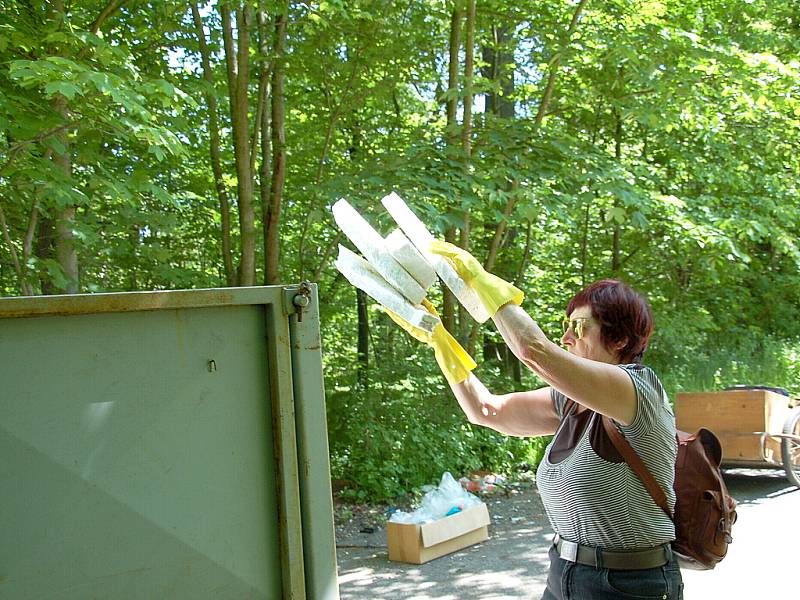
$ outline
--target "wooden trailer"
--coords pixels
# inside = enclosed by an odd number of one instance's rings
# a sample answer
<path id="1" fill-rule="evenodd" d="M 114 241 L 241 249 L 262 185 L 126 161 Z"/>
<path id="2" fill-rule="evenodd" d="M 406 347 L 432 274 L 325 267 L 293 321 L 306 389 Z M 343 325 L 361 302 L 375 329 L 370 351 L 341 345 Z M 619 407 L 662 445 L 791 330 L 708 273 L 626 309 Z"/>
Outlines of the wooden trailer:
<path id="1" fill-rule="evenodd" d="M 714 432 L 720 440 L 722 447 L 722 467 L 783 468 L 790 482 L 800 488 L 800 402 L 770 389 L 760 388 L 742 388 L 715 392 L 677 393 L 675 403 L 676 425 L 679 430 L 691 432 L 703 426 Z"/>

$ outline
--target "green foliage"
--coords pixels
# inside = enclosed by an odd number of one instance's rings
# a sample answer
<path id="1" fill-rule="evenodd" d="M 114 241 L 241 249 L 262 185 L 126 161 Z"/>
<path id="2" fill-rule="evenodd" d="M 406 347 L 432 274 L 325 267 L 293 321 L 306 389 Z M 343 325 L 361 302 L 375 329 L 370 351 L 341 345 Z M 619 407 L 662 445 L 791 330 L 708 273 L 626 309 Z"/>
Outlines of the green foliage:
<path id="1" fill-rule="evenodd" d="M 520 460 L 535 465 L 544 441 L 512 439 L 466 424 L 429 354 L 372 311 L 367 389 L 358 389 L 357 318 L 353 289 L 330 266 L 339 238 L 328 207 L 344 196 L 385 235 L 393 228 L 378 201 L 391 190 L 398 191 L 438 236 L 470 219 L 470 250 L 485 260 L 500 224 L 506 227 L 493 270 L 526 290 L 526 308 L 554 340 L 566 301 L 582 286 L 603 276 L 624 278 L 651 299 L 658 325 L 648 357 L 671 393 L 743 383 L 775 385 L 800 393 L 800 269 L 798 181 L 800 177 L 800 11 L 796 3 L 773 0 L 606 0 L 588 3 L 571 39 L 565 35 L 577 3 L 550 0 L 536 5 L 500 0 L 479 3 L 476 30 L 475 108 L 468 153 L 457 131 L 447 130 L 444 100 L 465 95 L 464 85 L 448 91 L 450 2 L 339 1 L 290 3 L 286 63 L 286 194 L 281 213 L 280 272 L 283 282 L 312 278 L 320 284 L 332 462 L 336 477 L 352 481 L 353 497 L 386 499 L 437 479 L 445 469 L 457 473 L 480 467 L 510 472 Z M 197 33 L 186 3 L 173 0 L 121 6 L 93 31 L 101 6 L 76 0 L 59 12 L 53 3 L 0 2 L 0 206 L 6 225 L 0 236 L 0 295 L 67 289 L 69 276 L 48 238 L 61 215 L 75 209 L 69 229 L 79 262 L 81 292 L 223 286 L 221 208 L 210 158 L 209 93 L 217 103 L 223 188 L 231 199 L 232 246 L 239 247 L 237 191 L 225 60 L 219 12 L 211 4 L 199 7 L 210 54 L 210 82 L 203 77 Z M 541 385 L 526 373 L 516 378 L 496 332 L 484 326 L 477 340 L 480 377 L 496 392 Z M 271 23 L 278 3 L 266 2 L 265 50 L 254 43 L 250 53 L 249 116 L 251 131 L 259 114 L 260 70 L 272 64 Z M 558 66 L 548 105 L 536 122 L 550 74 Z M 256 198 L 269 198 L 269 173 L 256 181 Z M 471 322 L 459 320 L 459 337 L 468 338 Z M 259 226 L 267 214 L 262 203 L 255 208 Z M 264 251 L 259 239 L 257 265 L 264 271 Z"/>
<path id="2" fill-rule="evenodd" d="M 144 73 L 118 29 L 106 37 L 83 29 L 96 15 L 93 7 L 77 3 L 66 14 L 49 5 L 39 14 L 29 5 L 19 4 L 2 15 L 0 30 L 9 33 L 0 53 L 0 194 L 10 222 L 8 234 L 19 256 L 24 252 L 22 242 L 30 223 L 56 222 L 64 210 L 75 208 L 76 219 L 70 230 L 81 262 L 83 285 L 89 291 L 191 284 L 198 274 L 169 281 L 158 275 L 166 258 L 162 255 L 146 266 L 137 264 L 139 256 L 148 254 L 148 237 L 160 227 L 162 213 L 175 210 L 176 201 L 168 189 L 170 167 L 165 160 L 185 154 L 180 131 L 172 127 L 170 114 L 192 104 L 177 88 L 165 80 Z M 61 264 L 52 258 L 53 250 L 29 257 L 27 280 L 44 288 L 49 284 L 66 290 L 67 280 Z M 108 261 L 114 261 L 115 269 L 107 269 Z"/>
<path id="3" fill-rule="evenodd" d="M 761 385 L 787 389 L 793 397 L 800 396 L 800 341 L 764 336 L 760 331 L 750 332 L 743 330 L 736 333 L 736 339 L 719 339 L 712 335 L 704 336 L 706 343 L 699 344 L 696 336 L 690 344 L 685 341 L 665 339 L 673 332 L 661 333 L 651 350 L 648 362 L 661 374 L 662 380 L 671 398 L 679 391 L 708 391 L 719 390 L 736 385 Z M 679 356 L 669 356 L 671 352 L 681 353 Z"/>

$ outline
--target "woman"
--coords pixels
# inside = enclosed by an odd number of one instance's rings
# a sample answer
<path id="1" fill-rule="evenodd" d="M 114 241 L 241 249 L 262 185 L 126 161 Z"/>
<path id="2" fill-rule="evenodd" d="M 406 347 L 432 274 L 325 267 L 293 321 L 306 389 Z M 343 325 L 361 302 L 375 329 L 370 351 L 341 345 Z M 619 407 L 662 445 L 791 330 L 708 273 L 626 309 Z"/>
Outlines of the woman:
<path id="1" fill-rule="evenodd" d="M 640 363 L 653 328 L 652 312 L 646 300 L 621 281 L 600 280 L 578 293 L 568 304 L 562 347 L 548 340 L 537 324 L 520 308 L 522 293 L 512 285 L 488 273 L 467 252 L 444 242 L 434 242 L 432 251 L 446 257 L 480 298 L 514 355 L 550 385 L 537 390 L 500 395 L 492 394 L 471 372 L 476 364 L 440 325 L 431 336 L 412 330 L 412 334 L 434 346 L 437 360 L 469 421 L 514 436 L 554 435 L 537 472 L 537 483 L 545 508 L 556 535 L 550 551 L 550 569 L 543 599 L 682 598 L 683 585 L 677 561 L 669 548 L 675 534 L 672 522 L 650 497 L 641 482 L 617 452 L 603 428 L 601 415 L 609 416 L 647 465 L 664 490 L 669 490 L 669 505 L 674 506 L 673 478 L 676 449 L 674 418 L 662 386 L 654 372 Z"/>

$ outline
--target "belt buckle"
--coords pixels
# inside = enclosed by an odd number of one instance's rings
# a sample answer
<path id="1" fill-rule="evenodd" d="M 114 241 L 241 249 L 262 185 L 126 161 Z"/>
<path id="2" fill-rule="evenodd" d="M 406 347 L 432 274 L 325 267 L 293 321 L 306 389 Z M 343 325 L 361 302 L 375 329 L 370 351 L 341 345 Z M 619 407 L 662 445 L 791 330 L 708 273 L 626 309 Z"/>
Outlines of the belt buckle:
<path id="1" fill-rule="evenodd" d="M 563 559 L 574 563 L 577 562 L 578 549 L 579 545 L 576 543 L 561 539 L 560 541 L 561 547 L 559 550 L 559 556 Z"/>

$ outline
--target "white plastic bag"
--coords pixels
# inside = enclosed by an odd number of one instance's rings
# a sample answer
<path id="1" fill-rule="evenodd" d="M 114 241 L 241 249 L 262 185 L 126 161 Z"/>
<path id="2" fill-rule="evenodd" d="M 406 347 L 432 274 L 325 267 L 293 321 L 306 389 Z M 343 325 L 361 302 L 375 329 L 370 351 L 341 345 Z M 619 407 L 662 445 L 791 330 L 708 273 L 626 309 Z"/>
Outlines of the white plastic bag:
<path id="1" fill-rule="evenodd" d="M 445 472 L 442 477 L 439 486 L 428 491 L 423 498 L 421 505 L 414 511 L 410 513 L 398 511 L 391 516 L 390 521 L 401 523 L 420 524 L 434 521 L 481 503 L 479 498 L 465 490 L 453 477 L 449 472 Z"/>

